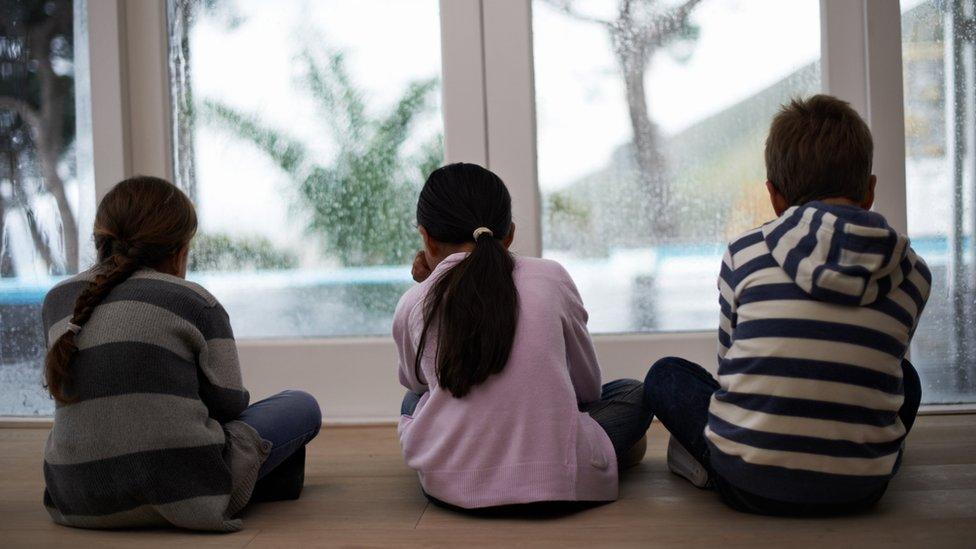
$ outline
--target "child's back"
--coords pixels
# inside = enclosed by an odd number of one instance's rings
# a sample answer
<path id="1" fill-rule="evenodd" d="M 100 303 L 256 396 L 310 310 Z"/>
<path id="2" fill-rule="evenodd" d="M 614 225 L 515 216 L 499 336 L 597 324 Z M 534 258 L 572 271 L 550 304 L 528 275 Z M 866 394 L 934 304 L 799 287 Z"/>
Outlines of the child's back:
<path id="1" fill-rule="evenodd" d="M 512 275 L 519 294 L 518 321 L 510 357 L 503 371 L 492 376 L 463 398 L 456 398 L 436 382 L 434 355 L 436 335 L 421 361 L 421 380 L 414 373 L 414 349 L 423 325 L 423 304 L 433 282 L 465 256 L 459 253 L 445 258 L 426 281 L 407 292 L 399 302 L 393 330 L 400 356 L 400 382 L 415 392 L 427 391 L 411 416 L 402 416 L 399 429 L 401 443 L 408 466 L 418 471 L 425 491 L 446 502 L 468 508 L 554 500 L 614 500 L 617 494 L 617 466 L 613 447 L 600 425 L 578 407 L 578 403 L 600 400 L 600 372 L 586 329 L 586 312 L 568 274 L 559 264 L 547 260 L 517 257 Z"/>
<path id="2" fill-rule="evenodd" d="M 929 291 L 930 273 L 904 237 L 889 227 L 881 215 L 853 206 L 813 202 L 787 210 L 778 219 L 743 235 L 731 244 L 722 265 L 720 285 L 723 320 L 720 332 L 719 390 L 712 397 L 706 434 L 710 443 L 712 468 L 729 482 L 766 498 L 789 501 L 845 501 L 864 496 L 883 485 L 893 473 L 906 430 L 897 413 L 903 404 L 902 361 Z"/>
<path id="3" fill-rule="evenodd" d="M 229 520 L 247 501 L 266 450 L 256 431 L 235 420 L 247 406 L 249 397 L 236 366 L 236 349 L 227 314 L 211 295 L 194 283 L 145 268 L 115 287 L 100 303 L 77 336 L 77 352 L 71 365 L 73 402 L 56 408 L 54 425 L 45 449 L 46 505 L 57 522 L 75 526 L 103 528 L 165 523 L 196 529 L 237 530 L 240 522 Z M 52 342 L 67 330 L 78 297 L 98 272 L 94 270 L 80 274 L 50 290 L 43 307 L 44 325 Z M 229 470 L 226 463 L 251 464 L 238 472 Z M 223 421 L 233 442 L 226 445 Z"/>
<path id="4" fill-rule="evenodd" d="M 166 180 L 138 175 L 117 184 L 99 203 L 92 232 L 98 260 L 94 267 L 57 285 L 45 297 L 42 315 L 49 346 L 45 360 L 45 385 L 56 402 L 55 416 L 44 454 L 45 506 L 56 523 L 87 528 L 121 528 L 170 524 L 198 530 L 234 531 L 243 527 L 236 515 L 252 500 L 295 499 L 304 484 L 304 448 L 321 427 L 321 412 L 314 398 L 299 391 L 286 391 L 249 405 L 249 393 L 244 389 L 229 317 L 217 300 L 199 285 L 185 281 L 190 245 L 197 228 L 195 208 L 184 193 Z"/>
<path id="5" fill-rule="evenodd" d="M 515 237 L 510 195 L 501 178 L 480 166 L 460 163 L 443 166 L 430 174 L 418 198 L 417 222 L 425 246 L 414 258 L 413 275 L 418 284 L 403 295 L 394 314 L 393 333 L 398 353 L 400 381 L 406 388 L 398 431 L 406 463 L 418 472 L 423 489 L 433 498 L 460 507 L 475 508 L 549 501 L 605 501 L 617 499 L 617 472 L 642 459 L 645 448 L 644 437 L 652 418 L 644 402 L 642 383 L 635 380 L 615 380 L 602 386 L 600 370 L 586 324 L 588 316 L 570 275 L 554 261 L 513 256 L 508 250 Z"/>
<path id="6" fill-rule="evenodd" d="M 904 237 L 891 228 L 880 214 L 871 211 L 877 181 L 872 172 L 873 141 L 868 126 L 847 103 L 832 97 L 820 95 L 786 104 L 773 120 L 766 143 L 767 188 L 776 219 L 732 241 L 723 259 L 720 276 L 719 382 L 699 366 L 680 359 L 663 359 L 653 366 L 644 385 L 656 414 L 673 435 L 668 457 L 672 470 L 702 487 L 714 485 L 729 505 L 749 512 L 800 515 L 840 513 L 864 509 L 879 500 L 900 461 L 905 436 L 913 423 L 921 397 L 919 378 L 905 356 L 929 292 L 931 274 Z M 684 401 L 678 404 L 668 391 L 683 388 Z"/>

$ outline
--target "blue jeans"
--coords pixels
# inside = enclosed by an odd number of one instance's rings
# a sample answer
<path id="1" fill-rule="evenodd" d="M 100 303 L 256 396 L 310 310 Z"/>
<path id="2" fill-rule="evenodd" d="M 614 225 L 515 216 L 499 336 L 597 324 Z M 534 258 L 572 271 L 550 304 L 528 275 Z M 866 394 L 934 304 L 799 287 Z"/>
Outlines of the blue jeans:
<path id="1" fill-rule="evenodd" d="M 884 489 L 861 500 L 844 504 L 808 504 L 780 502 L 749 493 L 732 486 L 713 471 L 710 465 L 709 450 L 704 433 L 708 420 L 708 410 L 712 394 L 721 386 L 702 366 L 680 358 L 668 357 L 657 361 L 648 372 L 644 385 L 646 401 L 649 407 L 671 434 L 708 472 L 713 485 L 727 504 L 740 511 L 776 515 L 812 515 L 835 514 L 858 511 L 876 503 L 884 493 Z M 908 360 L 902 360 L 905 401 L 898 413 L 907 433 L 913 425 L 921 401 L 921 388 L 918 374 Z"/>
<path id="2" fill-rule="evenodd" d="M 606 432 L 612 443 L 618 460 L 622 459 L 631 448 L 645 436 L 653 418 L 653 413 L 645 400 L 643 383 L 632 379 L 618 379 L 602 385 L 601 400 L 581 405 L 580 411 L 587 412 Z"/>
<path id="3" fill-rule="evenodd" d="M 287 390 L 250 405 L 237 419 L 254 428 L 262 439 L 271 442 L 272 448 L 266 460 L 259 471 L 259 479 L 265 477 L 298 451 L 303 449 L 318 433 L 321 427 L 321 412 L 317 401 L 308 393 L 295 390 Z"/>
<path id="4" fill-rule="evenodd" d="M 605 430 L 613 445 L 618 459 L 625 455 L 646 433 L 652 421 L 653 416 L 651 411 L 645 403 L 643 384 L 637 380 L 622 379 L 603 384 L 600 401 L 580 405 L 580 411 L 586 412 Z M 401 405 L 401 415 L 412 415 L 422 395 L 408 391 L 405 395 Z"/>

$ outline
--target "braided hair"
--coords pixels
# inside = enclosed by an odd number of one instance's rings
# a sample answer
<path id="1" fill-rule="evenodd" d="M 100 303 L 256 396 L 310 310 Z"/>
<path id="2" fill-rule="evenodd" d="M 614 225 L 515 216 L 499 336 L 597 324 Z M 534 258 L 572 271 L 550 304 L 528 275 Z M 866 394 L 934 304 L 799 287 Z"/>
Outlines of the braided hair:
<path id="1" fill-rule="evenodd" d="M 145 176 L 137 176 L 118 183 L 101 201 L 97 209 L 94 227 L 94 241 L 98 256 L 93 279 L 77 298 L 67 331 L 55 340 L 48 350 L 45 361 L 45 386 L 57 403 L 66 404 L 74 400 L 68 391 L 71 379 L 70 363 L 78 349 L 76 338 L 97 307 L 113 289 L 142 267 L 157 268 L 169 261 L 189 244 L 197 229 L 197 219 L 193 204 L 178 187 L 162 179 Z"/>

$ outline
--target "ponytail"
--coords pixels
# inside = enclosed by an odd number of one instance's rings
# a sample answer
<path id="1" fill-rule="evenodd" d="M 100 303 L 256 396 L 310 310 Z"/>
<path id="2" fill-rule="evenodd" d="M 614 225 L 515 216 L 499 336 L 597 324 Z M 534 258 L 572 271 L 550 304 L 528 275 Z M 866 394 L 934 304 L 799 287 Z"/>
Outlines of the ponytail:
<path id="1" fill-rule="evenodd" d="M 74 398 L 66 392 L 66 383 L 70 380 L 69 363 L 77 351 L 76 336 L 91 316 L 94 309 L 113 288 L 128 278 L 139 266 L 138 262 L 126 257 L 112 256 L 106 265 L 100 266 L 100 271 L 76 300 L 74 311 L 69 321 L 68 330 L 57 339 L 48 351 L 45 360 L 45 377 L 47 389 L 56 401 L 63 404 L 73 402 Z"/>
<path id="2" fill-rule="evenodd" d="M 99 258 L 93 279 L 77 298 L 66 332 L 59 336 L 49 348 L 45 360 L 45 386 L 57 403 L 68 404 L 77 400 L 68 390 L 71 380 L 70 363 L 77 351 L 77 337 L 97 307 L 115 287 L 122 283 L 142 267 L 155 267 L 188 244 L 195 233 L 197 224 L 195 211 L 191 202 L 178 188 L 162 179 L 140 176 L 120 182 L 101 201 L 96 214 L 94 236 Z"/>
<path id="3" fill-rule="evenodd" d="M 436 170 L 427 180 L 418 203 L 418 222 L 437 241 L 451 243 L 474 242 L 474 248 L 467 256 L 438 277 L 433 283 L 424 304 L 424 322 L 414 367 L 418 374 L 431 326 L 436 328 L 437 345 L 435 358 L 437 382 L 457 399 L 467 395 L 471 389 L 504 369 L 512 349 L 518 317 L 518 295 L 513 278 L 514 260 L 502 242 L 511 229 L 511 205 L 509 193 L 499 178 L 488 170 L 472 164 L 453 164 Z"/>

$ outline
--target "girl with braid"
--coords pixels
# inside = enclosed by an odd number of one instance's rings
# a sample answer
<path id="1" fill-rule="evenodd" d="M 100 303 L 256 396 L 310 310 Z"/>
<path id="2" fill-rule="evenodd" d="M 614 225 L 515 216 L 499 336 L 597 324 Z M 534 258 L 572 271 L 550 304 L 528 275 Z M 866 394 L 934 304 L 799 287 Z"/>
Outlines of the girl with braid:
<path id="1" fill-rule="evenodd" d="M 249 395 L 243 386 L 236 347 L 227 313 L 212 295 L 198 285 L 185 280 L 189 246 L 198 226 L 195 211 L 188 197 L 171 183 L 153 177 L 137 177 L 121 182 L 103 198 L 96 213 L 94 237 L 98 260 L 96 266 L 57 285 L 47 294 L 43 307 L 43 319 L 49 345 L 45 366 L 46 386 L 56 402 L 55 422 L 45 449 L 44 471 L 46 483 L 44 504 L 56 523 L 85 528 L 116 528 L 168 524 L 198 530 L 235 531 L 243 526 L 235 517 L 250 500 L 297 499 L 304 483 L 304 447 L 319 431 L 322 416 L 314 397 L 299 391 L 286 391 L 249 406 Z"/>

